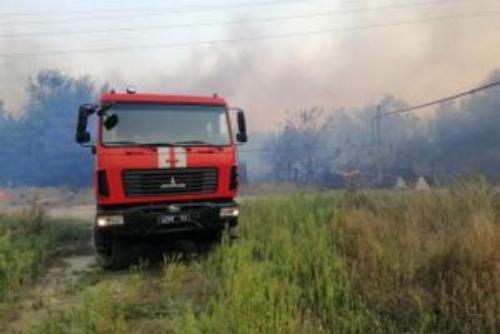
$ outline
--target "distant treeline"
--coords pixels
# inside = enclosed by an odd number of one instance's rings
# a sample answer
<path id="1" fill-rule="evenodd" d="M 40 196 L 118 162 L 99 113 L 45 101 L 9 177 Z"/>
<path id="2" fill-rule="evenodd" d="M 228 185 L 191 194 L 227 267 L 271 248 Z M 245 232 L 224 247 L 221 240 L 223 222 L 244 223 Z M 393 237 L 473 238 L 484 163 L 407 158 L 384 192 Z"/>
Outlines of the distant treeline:
<path id="1" fill-rule="evenodd" d="M 258 165 L 259 175 L 250 173 L 253 177 L 268 181 L 331 186 L 341 183 L 347 173 L 366 179 L 374 177 L 380 163 L 385 178 L 426 176 L 431 180 L 445 180 L 451 177 L 473 172 L 480 172 L 495 180 L 500 179 L 500 89 L 492 89 L 455 102 L 442 105 L 435 112 L 435 116 L 420 112 L 383 118 L 380 150 L 375 144 L 372 119 L 377 106 L 373 105 L 354 110 L 314 108 L 289 113 L 282 127 L 275 134 L 250 139 L 261 143 L 257 149 L 263 151 L 251 165 Z M 17 117 L 12 116 L 0 107 L 0 186 L 32 185 L 37 186 L 63 186 L 78 187 L 91 185 L 93 158 L 89 150 L 83 149 L 74 143 L 77 107 L 82 103 L 94 101 L 98 92 L 105 88 L 96 86 L 89 77 L 74 78 L 55 71 L 43 71 L 36 75 L 28 85 L 28 99 L 24 112 Z M 383 110 L 388 111 L 407 106 L 405 102 L 389 96 L 382 101 Z M 500 80 L 500 70 L 488 77 L 487 82 Z"/>
<path id="2" fill-rule="evenodd" d="M 92 102 L 95 98 L 95 88 L 89 77 L 73 78 L 56 71 L 43 71 L 33 78 L 27 87 L 28 93 L 28 100 L 23 113 L 17 117 L 10 115 L 0 106 L 0 185 L 7 186 L 29 185 L 36 186 L 72 186 L 77 187 L 89 185 L 92 179 L 93 157 L 89 150 L 84 150 L 75 144 L 74 135 L 76 124 L 76 118 L 78 105 L 85 102 Z"/>
<path id="3" fill-rule="evenodd" d="M 275 181 L 331 186 L 342 183 L 346 175 L 362 181 L 374 184 L 378 182 L 392 182 L 400 176 L 409 180 L 422 175 L 435 182 L 445 182 L 457 176 L 472 173 L 482 173 L 496 181 L 500 180 L 500 100 L 500 89 L 496 88 L 459 100 L 441 105 L 432 115 L 425 111 L 395 115 L 383 118 L 381 125 L 380 146 L 376 143 L 373 119 L 378 105 L 367 106 L 356 110 L 335 109 L 331 110 L 317 108 L 300 110 L 290 114 L 281 129 L 273 136 L 268 145 L 269 150 L 262 155 L 272 167 L 269 178 Z M 386 112 L 409 106 L 406 103 L 388 95 L 381 103 L 382 110 Z M 491 82 L 500 80 L 500 71 L 495 71 L 486 81 Z M 376 181 L 380 169 L 383 174 L 382 180 Z"/>

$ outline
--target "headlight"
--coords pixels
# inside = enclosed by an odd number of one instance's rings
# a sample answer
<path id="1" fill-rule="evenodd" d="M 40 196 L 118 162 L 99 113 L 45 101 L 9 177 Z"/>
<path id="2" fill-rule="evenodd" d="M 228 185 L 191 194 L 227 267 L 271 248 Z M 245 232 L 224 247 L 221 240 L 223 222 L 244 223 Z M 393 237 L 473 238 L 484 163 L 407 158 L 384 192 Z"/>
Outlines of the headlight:
<path id="1" fill-rule="evenodd" d="M 113 216 L 98 216 L 97 219 L 97 226 L 102 227 L 112 226 L 117 225 L 123 225 L 124 221 L 123 216 L 119 215 L 115 215 Z"/>
<path id="2" fill-rule="evenodd" d="M 235 207 L 231 208 L 222 208 L 220 211 L 220 217 L 223 218 L 235 218 L 239 216 L 239 208 Z"/>

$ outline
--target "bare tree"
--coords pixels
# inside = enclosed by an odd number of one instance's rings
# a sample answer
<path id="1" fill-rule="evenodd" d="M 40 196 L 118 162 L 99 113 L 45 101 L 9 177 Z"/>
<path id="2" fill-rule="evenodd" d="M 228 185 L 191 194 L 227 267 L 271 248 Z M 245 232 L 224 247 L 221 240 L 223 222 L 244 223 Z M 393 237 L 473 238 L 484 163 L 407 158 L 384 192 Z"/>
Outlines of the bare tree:
<path id="1" fill-rule="evenodd" d="M 306 184 L 316 183 L 321 177 L 322 172 L 329 167 L 330 148 L 328 146 L 327 142 L 333 128 L 333 119 L 326 114 L 322 109 L 316 108 L 307 110 L 303 109 L 289 115 L 281 131 L 274 136 L 271 142 L 268 158 L 273 168 L 274 180 Z"/>

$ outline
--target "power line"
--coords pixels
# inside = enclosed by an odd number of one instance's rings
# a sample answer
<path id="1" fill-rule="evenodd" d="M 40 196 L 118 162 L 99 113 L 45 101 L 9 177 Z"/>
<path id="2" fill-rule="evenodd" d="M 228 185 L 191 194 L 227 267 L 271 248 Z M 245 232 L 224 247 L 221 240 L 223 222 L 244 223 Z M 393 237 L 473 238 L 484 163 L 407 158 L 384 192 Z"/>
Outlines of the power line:
<path id="1" fill-rule="evenodd" d="M 263 35 L 251 37 L 232 39 L 206 40 L 207 41 L 170 43 L 161 44 L 135 45 L 97 48 L 85 48 L 35 52 L 6 53 L 0 54 L 0 58 L 15 58 L 41 56 L 50 56 L 67 54 L 86 53 L 103 53 L 125 51 L 138 51 L 148 49 L 175 48 L 220 44 L 269 40 L 275 40 L 322 35 L 326 35 L 339 32 L 359 31 L 377 28 L 382 28 L 400 26 L 421 23 L 481 17 L 487 15 L 496 15 L 500 14 L 500 10 L 495 10 L 491 11 L 484 11 L 460 15 L 437 16 L 432 18 L 409 20 L 368 25 L 363 25 L 341 28 L 318 30 L 302 32 L 267 35 Z"/>
<path id="2" fill-rule="evenodd" d="M 264 22 L 263 23 L 284 21 L 320 17 L 326 17 L 345 14 L 368 12 L 383 10 L 414 8 L 439 4 L 451 3 L 455 4 L 457 0 L 435 1 L 430 1 L 399 5 L 388 5 L 369 8 L 360 8 L 345 10 L 324 11 L 305 14 L 294 15 L 274 16 L 269 17 L 232 20 L 215 22 L 205 22 L 178 24 L 156 25 L 133 27 L 112 28 L 103 30 L 71 31 L 64 30 L 52 32 L 20 33 L 10 33 L 0 34 L 0 37 L 14 38 L 19 37 L 55 36 L 74 35 L 79 35 L 100 34 L 114 32 L 125 32 L 132 31 L 166 29 L 179 28 L 202 27 L 210 26 L 227 25 Z M 154 15 L 162 15 L 157 13 Z"/>
<path id="3" fill-rule="evenodd" d="M 405 108 L 383 113 L 379 107 L 375 116 L 374 119 L 380 119 L 384 117 L 396 114 L 405 113 L 447 102 L 471 95 L 500 86 L 500 81 L 496 81 L 491 83 L 474 88 L 461 93 L 456 94 L 451 96 L 425 103 L 411 107 Z M 375 131 L 375 139 L 377 146 L 381 146 L 380 137 L 380 121 L 379 123 L 371 126 L 379 129 L 374 130 L 373 128 L 372 131 Z M 256 153 L 272 151 L 271 149 L 267 148 L 258 148 L 256 149 L 241 150 L 240 153 Z"/>
<path id="4" fill-rule="evenodd" d="M 265 1 L 256 1 L 227 4 L 205 4 L 202 6 L 198 5 L 178 6 L 145 7 L 139 7 L 122 9 L 118 8 L 106 8 L 87 10 L 58 11 L 46 12 L 6 12 L 0 13 L 0 17 L 5 17 L 12 16 L 16 17 L 31 16 L 40 16 L 47 15 L 45 16 L 64 15 L 92 15 L 98 13 L 109 13 L 113 14 L 118 13 L 126 13 L 131 12 L 135 13 L 143 11 L 154 11 L 163 10 L 174 11 L 175 13 L 184 12 L 190 12 L 211 11 L 244 7 L 265 6 L 265 5 L 286 4 L 290 3 L 303 2 L 302 0 L 267 0 Z"/>
<path id="5" fill-rule="evenodd" d="M 440 104 L 461 98 L 470 95 L 499 86 L 500 86 L 500 81 L 494 82 L 489 84 L 474 88 L 470 90 L 454 95 L 425 103 L 411 107 L 396 110 L 389 112 L 382 113 L 380 117 L 384 117 L 396 114 L 406 113 L 414 111 L 420 109 L 427 108 L 434 105 Z"/>
<path id="6" fill-rule="evenodd" d="M 196 4 L 184 6 L 172 6 L 148 7 L 122 8 L 107 8 L 84 10 L 58 11 L 46 12 L 0 12 L 0 17 L 7 17 L 11 16 L 15 17 L 32 16 L 50 16 L 85 15 L 90 15 L 110 13 L 108 14 L 131 13 L 138 14 L 141 12 L 148 12 L 167 11 L 175 13 L 186 13 L 208 11 L 214 11 L 237 8 L 261 6 L 299 3 L 303 4 L 304 0 L 267 0 L 265 1 L 256 1 L 227 4 L 216 3 L 208 4 Z M 450 0 L 442 0 L 434 2 L 448 2 L 455 3 L 458 1 L 469 1 L 467 0 L 458 0 L 454 1 Z M 342 4 L 351 3 L 361 3 L 364 1 L 343 1 Z M 23 23 L 28 23 L 31 21 L 24 21 Z M 402 4 L 409 4 L 406 2 Z"/>
<path id="7" fill-rule="evenodd" d="M 282 0 L 278 1 L 262 1 L 258 2 L 242 3 L 238 5 L 232 4 L 216 7 L 207 7 L 179 10 L 170 9 L 166 12 L 159 9 L 143 12 L 139 11 L 127 12 L 125 14 L 115 13 L 104 13 L 96 12 L 89 17 L 85 17 L 50 19 L 41 19 L 17 21 L 3 21 L 2 24 L 19 25 L 42 24 L 49 24 L 82 22 L 86 22 L 100 20 L 108 21 L 113 19 L 136 18 L 142 18 L 156 16 L 167 16 L 172 15 L 212 12 L 218 12 L 224 10 L 232 10 L 250 8 L 278 6 L 286 4 L 304 4 L 304 2 L 299 0 L 291 0 L 285 1 Z"/>
<path id="8" fill-rule="evenodd" d="M 237 5 L 228 5 L 224 8 L 204 8 L 188 10 L 171 10 L 166 13 L 160 10 L 156 10 L 152 12 L 142 12 L 136 11 L 126 16 L 125 14 L 108 16 L 113 13 L 96 16 L 99 12 L 87 18 L 83 17 L 73 18 L 66 18 L 54 20 L 41 19 L 25 21 L 2 22 L 5 24 L 18 25 L 41 24 L 72 23 L 82 21 L 87 22 L 97 20 L 104 20 L 108 21 L 114 19 L 154 17 L 155 16 L 167 16 L 173 14 L 183 14 L 203 12 L 214 12 L 226 9 L 232 9 L 258 7 L 269 6 L 277 6 L 285 4 L 304 4 L 304 2 L 299 0 L 291 0 L 287 1 L 279 1 L 257 2 L 248 3 Z M 469 0 L 434 0 L 427 2 L 427 5 L 434 4 L 441 4 L 451 3 L 456 4 L 461 1 L 465 4 Z M 409 9 L 415 3 L 403 3 L 405 4 L 393 5 L 385 5 L 388 7 L 394 6 L 395 8 L 399 7 L 404 8 L 406 5 Z M 350 12 L 353 13 L 360 12 L 364 9 L 355 9 Z M 351 10 L 345 10 L 346 14 Z M 307 5 L 311 4 L 309 1 Z M 417 6 L 420 3 L 416 3 Z M 425 5 L 423 2 L 421 5 Z"/>
<path id="9" fill-rule="evenodd" d="M 383 155 L 381 154 L 382 146 L 382 132 L 380 131 L 383 118 L 398 114 L 406 113 L 451 101 L 496 87 L 500 86 L 500 81 L 497 81 L 468 90 L 467 91 L 450 96 L 442 98 L 414 106 L 400 109 L 388 112 L 381 112 L 381 106 L 379 105 L 375 114 L 372 119 L 378 132 L 373 133 L 375 140 L 375 144 L 373 152 L 374 156 L 374 160 L 377 164 L 378 174 L 379 179 L 381 180 L 383 176 Z"/>

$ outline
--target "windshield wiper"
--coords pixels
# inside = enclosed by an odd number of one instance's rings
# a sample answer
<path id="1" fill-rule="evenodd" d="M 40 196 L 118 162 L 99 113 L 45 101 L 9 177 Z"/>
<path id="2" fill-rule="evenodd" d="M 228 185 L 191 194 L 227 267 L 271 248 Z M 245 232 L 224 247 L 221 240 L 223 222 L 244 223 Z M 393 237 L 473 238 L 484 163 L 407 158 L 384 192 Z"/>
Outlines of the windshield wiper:
<path id="1" fill-rule="evenodd" d="M 160 142 L 144 143 L 132 141 L 118 141 L 106 142 L 105 145 L 115 146 L 129 146 L 152 147 L 161 147 L 184 146 L 221 146 L 215 144 L 199 140 L 189 140 L 185 141 L 180 141 L 172 143 L 168 142 Z"/>
<path id="2" fill-rule="evenodd" d="M 175 145 L 173 143 L 165 142 L 159 142 L 155 143 L 143 143 L 139 144 L 139 146 L 154 147 L 165 147 L 163 146 L 170 147 Z"/>
<path id="3" fill-rule="evenodd" d="M 113 141 L 111 142 L 106 142 L 105 145 L 109 145 L 114 146 L 114 145 L 121 146 L 132 146 L 151 147 L 172 146 L 173 146 L 173 144 L 164 142 L 160 143 L 143 143 L 131 141 Z"/>
<path id="4" fill-rule="evenodd" d="M 189 145 L 198 146 L 217 146 L 217 145 L 205 141 L 197 140 L 189 140 L 185 141 L 179 141 L 174 143 L 174 145 L 183 146 L 191 146 Z"/>
<path id="5" fill-rule="evenodd" d="M 112 141 L 110 142 L 106 142 L 103 144 L 108 145 L 135 145 L 133 146 L 141 144 L 133 141 Z"/>

